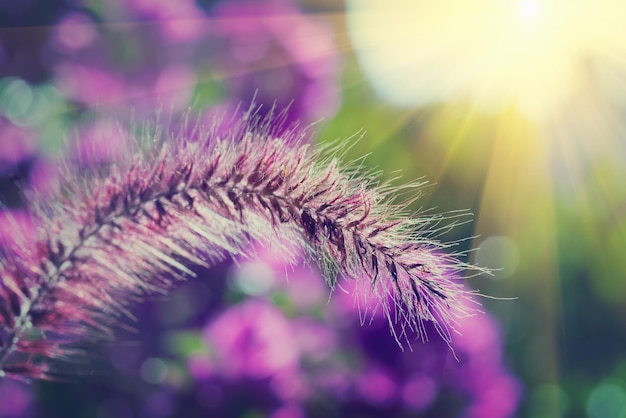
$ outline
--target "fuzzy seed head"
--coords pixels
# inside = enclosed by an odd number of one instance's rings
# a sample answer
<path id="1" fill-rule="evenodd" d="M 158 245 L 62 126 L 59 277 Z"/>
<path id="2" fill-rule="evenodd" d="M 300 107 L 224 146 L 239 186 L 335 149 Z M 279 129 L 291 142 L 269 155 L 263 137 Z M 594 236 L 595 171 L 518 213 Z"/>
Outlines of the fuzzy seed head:
<path id="1" fill-rule="evenodd" d="M 0 255 L 2 281 L 0 285 L 0 370 L 7 376 L 45 378 L 55 374 L 49 369 L 50 359 L 65 359 L 76 354 L 71 348 L 80 340 L 112 337 L 112 326 L 120 316 L 131 316 L 131 306 L 146 295 L 167 291 L 176 281 L 194 276 L 191 264 L 210 266 L 221 260 L 251 253 L 255 244 L 271 245 L 284 253 L 288 262 L 296 259 L 294 248 L 305 251 L 321 268 L 333 288 L 339 276 L 365 282 L 377 296 L 398 342 L 409 328 L 425 338 L 423 321 L 434 321 L 441 336 L 449 343 L 456 318 L 471 314 L 469 293 L 459 279 L 466 269 L 479 269 L 463 263 L 442 243 L 432 238 L 438 218 L 409 215 L 391 202 L 395 189 L 375 184 L 376 179 L 341 166 L 330 150 L 314 150 L 305 141 L 306 134 L 290 131 L 275 138 L 268 124 L 244 122 L 225 132 L 217 124 L 207 128 L 198 125 L 190 129 L 161 129 L 140 135 L 129 147 L 128 158 L 88 172 L 71 163 L 65 166 L 60 189 L 52 196 L 29 190 L 29 209 L 37 227 L 35 233 L 9 246 L 3 246 Z"/>

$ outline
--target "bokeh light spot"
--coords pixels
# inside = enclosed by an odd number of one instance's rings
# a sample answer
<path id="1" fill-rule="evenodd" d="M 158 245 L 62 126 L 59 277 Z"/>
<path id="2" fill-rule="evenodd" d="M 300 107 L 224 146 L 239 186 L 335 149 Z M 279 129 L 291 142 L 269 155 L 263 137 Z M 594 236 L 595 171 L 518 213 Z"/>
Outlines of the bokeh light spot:
<path id="1" fill-rule="evenodd" d="M 510 238 L 503 236 L 491 236 L 483 241 L 478 248 L 476 255 L 476 263 L 494 270 L 493 277 L 497 279 L 507 278 L 514 274 L 519 264 L 520 258 L 518 247 Z"/>
<path id="2" fill-rule="evenodd" d="M 590 418 L 624 418 L 626 411 L 626 393 L 622 387 L 614 383 L 604 383 L 597 386 L 590 395 L 587 401 L 587 412 Z"/>
<path id="3" fill-rule="evenodd" d="M 261 295 L 267 293 L 271 288 L 274 283 L 275 279 L 273 270 L 267 265 L 265 263 L 255 262 L 248 262 L 250 263 L 245 263 L 233 271 L 231 277 L 234 288 L 248 295 Z"/>
<path id="4" fill-rule="evenodd" d="M 357 389 L 363 397 L 365 399 L 369 402 L 375 404 L 383 404 L 392 400 L 397 390 L 395 383 L 386 371 L 376 369 L 367 371 L 361 375 L 357 381 Z"/>
<path id="5" fill-rule="evenodd" d="M 417 375 L 408 381 L 402 391 L 402 397 L 405 403 L 415 410 L 420 411 L 429 407 L 435 399 L 438 392 L 438 388 L 436 383 L 429 375 Z"/>
<path id="6" fill-rule="evenodd" d="M 156 358 L 149 358 L 143 362 L 140 369 L 140 373 L 142 377 L 146 382 L 156 384 L 163 382 L 166 377 L 168 372 L 168 368 L 164 361 L 160 359 Z"/>
<path id="7" fill-rule="evenodd" d="M 0 107 L 4 109 L 4 113 L 10 120 L 19 125 L 21 120 L 28 112 L 33 100 L 33 92 L 30 86 L 23 80 L 16 78 L 6 78 L 0 87 Z"/>
<path id="8" fill-rule="evenodd" d="M 43 123 L 49 118 L 54 115 L 53 112 L 60 112 L 64 110 L 62 100 L 58 91 L 55 87 L 50 84 L 45 84 L 33 89 L 33 99 L 28 112 L 24 116 L 24 123 L 28 125 L 35 125 Z"/>
<path id="9" fill-rule="evenodd" d="M 539 386 L 533 390 L 529 399 L 529 407 L 533 417 L 545 417 L 550 416 L 552 405 L 557 404 L 561 413 L 565 414 L 568 410 L 570 406 L 570 400 L 567 394 L 561 386 L 556 384 L 545 384 Z"/>
<path id="10" fill-rule="evenodd" d="M 61 49 L 69 52 L 89 46 L 94 41 L 97 36 L 97 32 L 89 18 L 83 14 L 71 13 L 64 17 L 62 21 L 56 26 L 56 42 Z"/>

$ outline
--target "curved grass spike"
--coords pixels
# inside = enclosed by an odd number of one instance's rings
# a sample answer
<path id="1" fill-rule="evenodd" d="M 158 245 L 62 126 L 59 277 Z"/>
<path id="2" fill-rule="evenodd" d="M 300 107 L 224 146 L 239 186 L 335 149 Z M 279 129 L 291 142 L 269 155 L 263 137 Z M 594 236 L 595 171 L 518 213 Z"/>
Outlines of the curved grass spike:
<path id="1" fill-rule="evenodd" d="M 86 172 L 66 163 L 62 188 L 52 197 L 28 191 L 29 210 L 38 226 L 35 236 L 22 237 L 0 251 L 0 375 L 18 378 L 51 378 L 57 373 L 50 360 L 72 358 L 77 341 L 111 337 L 116 318 L 129 314 L 130 305 L 146 295 L 167 291 L 175 280 L 194 276 L 189 264 L 209 266 L 222 259 L 249 254 L 255 242 L 278 247 L 289 261 L 295 259 L 294 248 L 303 249 L 321 266 L 332 288 L 338 275 L 367 282 L 378 296 L 398 342 L 408 326 L 424 339 L 423 321 L 434 321 L 440 334 L 449 344 L 456 319 L 472 313 L 467 304 L 470 295 L 459 279 L 466 269 L 481 271 L 458 260 L 459 254 L 444 253 L 447 246 L 433 238 L 439 218 L 405 214 L 402 207 L 390 203 L 398 189 L 376 183 L 375 177 L 356 174 L 356 168 L 343 168 L 329 150 L 314 150 L 305 140 L 305 134 L 293 131 L 274 138 L 267 122 L 242 122 L 226 132 L 217 126 L 182 130 L 163 129 L 138 135 L 131 156 L 108 167 Z"/>

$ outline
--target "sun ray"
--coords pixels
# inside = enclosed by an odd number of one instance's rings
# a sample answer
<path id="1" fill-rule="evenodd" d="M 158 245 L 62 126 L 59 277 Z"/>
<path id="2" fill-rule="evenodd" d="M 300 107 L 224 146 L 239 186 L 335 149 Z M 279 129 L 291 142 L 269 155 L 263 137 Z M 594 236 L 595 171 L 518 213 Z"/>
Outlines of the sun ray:
<path id="1" fill-rule="evenodd" d="M 528 382 L 557 382 L 559 373 L 557 340 L 562 328 L 560 320 L 561 303 L 559 270 L 557 260 L 558 249 L 556 239 L 555 211 L 550 163 L 542 135 L 515 112 L 510 111 L 501 116 L 485 179 L 477 220 L 476 232 L 479 236 L 473 246 L 479 246 L 480 242 L 493 235 L 505 236 L 518 247 L 521 260 L 513 280 L 501 281 L 499 287 L 508 288 L 508 293 L 520 297 L 514 309 L 524 308 L 525 316 L 531 328 L 522 338 L 533 346 L 526 351 L 525 366 Z M 558 398 L 546 400 L 550 403 L 550 416 L 561 416 Z M 513 309 L 515 306 L 506 306 L 504 310 Z"/>

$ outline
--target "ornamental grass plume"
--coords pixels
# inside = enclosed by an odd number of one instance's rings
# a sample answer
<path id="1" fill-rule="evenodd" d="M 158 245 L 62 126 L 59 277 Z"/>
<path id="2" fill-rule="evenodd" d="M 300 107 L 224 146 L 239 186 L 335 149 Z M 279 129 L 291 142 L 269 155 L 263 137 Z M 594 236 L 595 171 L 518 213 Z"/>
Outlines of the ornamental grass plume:
<path id="1" fill-rule="evenodd" d="M 335 156 L 341 147 L 314 150 L 306 141 L 307 133 L 292 130 L 275 137 L 269 120 L 259 120 L 251 110 L 243 121 L 225 131 L 216 123 L 204 128 L 199 122 L 192 128 L 143 130 L 129 145 L 131 152 L 113 164 L 87 169 L 74 161 L 62 164 L 62 185 L 53 193 L 32 190 L 24 192 L 34 229 L 0 245 L 0 375 L 16 378 L 52 378 L 62 373 L 55 360 L 69 360 L 79 353 L 79 342 L 113 337 L 113 325 L 123 316 L 132 317 L 131 306 L 147 295 L 166 292 L 176 281 L 194 276 L 193 265 L 210 266 L 221 260 L 251 253 L 255 245 L 270 245 L 283 252 L 287 260 L 294 260 L 296 251 L 304 250 L 319 264 L 332 289 L 340 276 L 366 281 L 378 296 L 398 342 L 408 326 L 424 339 L 424 321 L 432 321 L 448 345 L 458 318 L 472 314 L 466 303 L 470 295 L 459 279 L 464 270 L 481 270 L 458 260 L 459 254 L 443 252 L 447 245 L 436 240 L 438 216 L 405 215 L 404 207 L 391 203 L 397 188 L 378 184 L 373 176 L 358 174 L 356 168 L 342 166 Z"/>

